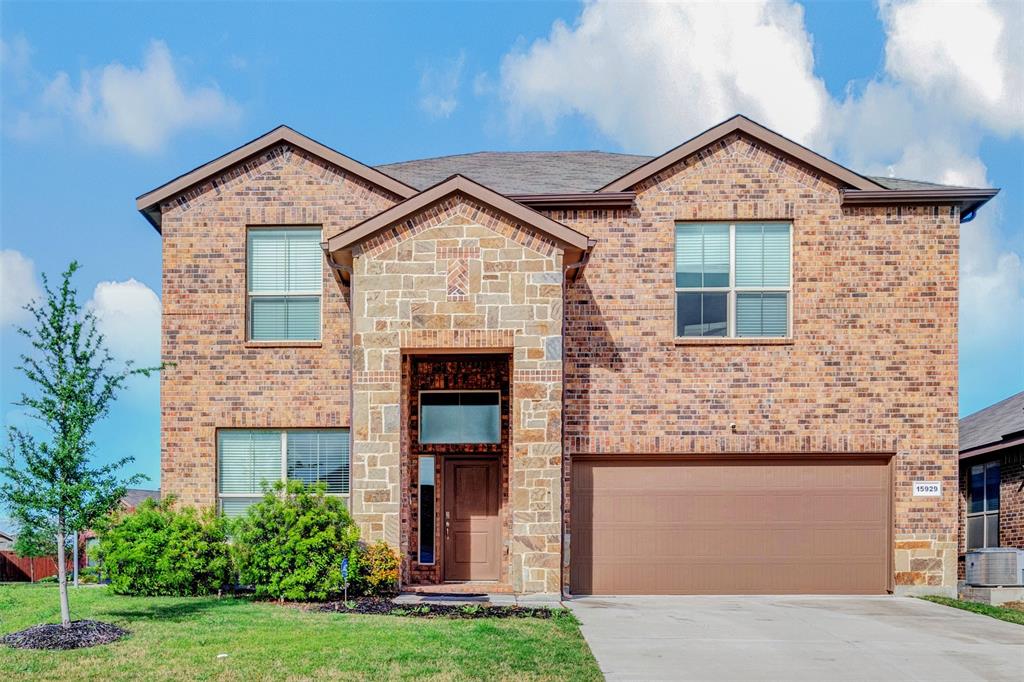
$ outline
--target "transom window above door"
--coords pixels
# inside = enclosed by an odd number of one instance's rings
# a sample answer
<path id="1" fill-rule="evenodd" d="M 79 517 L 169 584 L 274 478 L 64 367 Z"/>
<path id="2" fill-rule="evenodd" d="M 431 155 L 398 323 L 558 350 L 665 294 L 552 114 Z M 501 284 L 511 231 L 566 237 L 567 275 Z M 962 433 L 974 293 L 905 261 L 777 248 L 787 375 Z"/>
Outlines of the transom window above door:
<path id="1" fill-rule="evenodd" d="M 786 337 L 790 336 L 791 296 L 791 225 L 786 223 L 680 223 L 676 224 L 675 247 L 676 337 Z"/>
<path id="2" fill-rule="evenodd" d="M 247 247 L 248 339 L 255 341 L 319 341 L 321 336 L 322 252 L 321 245 L 321 230 L 317 228 L 252 228 L 248 230 Z"/>
<path id="3" fill-rule="evenodd" d="M 496 444 L 501 442 L 500 392 L 496 390 L 475 391 L 420 391 L 419 396 L 419 444 Z"/>

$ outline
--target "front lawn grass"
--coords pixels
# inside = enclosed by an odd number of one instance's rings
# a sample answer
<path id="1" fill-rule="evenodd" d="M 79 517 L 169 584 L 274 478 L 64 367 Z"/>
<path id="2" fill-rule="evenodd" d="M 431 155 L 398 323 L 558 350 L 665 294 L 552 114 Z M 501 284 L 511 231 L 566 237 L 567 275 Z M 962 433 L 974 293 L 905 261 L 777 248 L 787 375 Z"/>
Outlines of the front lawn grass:
<path id="1" fill-rule="evenodd" d="M 71 589 L 72 618 L 108 621 L 132 631 L 127 639 L 108 645 L 70 651 L 29 651 L 0 646 L 0 679 L 209 680 L 395 679 L 400 678 L 469 679 L 600 679 L 601 674 L 571 614 L 548 619 L 428 619 L 324 613 L 236 598 L 138 598 L 113 595 L 105 586 Z M 0 635 L 45 622 L 59 622 L 59 603 L 55 585 L 0 585 Z"/>
<path id="2" fill-rule="evenodd" d="M 1012 605 L 997 606 L 962 600 L 936 596 L 924 596 L 923 599 L 936 603 L 973 612 L 1020 625 L 1024 625 L 1024 603 L 1017 602 Z"/>

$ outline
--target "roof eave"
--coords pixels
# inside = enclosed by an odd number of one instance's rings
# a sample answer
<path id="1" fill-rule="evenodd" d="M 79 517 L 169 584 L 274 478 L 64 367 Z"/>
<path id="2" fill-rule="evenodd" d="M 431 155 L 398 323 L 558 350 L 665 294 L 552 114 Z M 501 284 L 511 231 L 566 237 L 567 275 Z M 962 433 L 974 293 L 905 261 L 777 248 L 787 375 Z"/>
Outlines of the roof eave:
<path id="1" fill-rule="evenodd" d="M 419 212 L 455 193 L 462 193 L 486 204 L 516 220 L 526 223 L 540 230 L 566 250 L 587 251 L 590 239 L 584 234 L 546 216 L 530 207 L 517 202 L 461 175 L 454 175 L 441 182 L 350 228 L 327 239 L 327 252 L 334 253 L 349 249 L 408 216 Z"/>
<path id="2" fill-rule="evenodd" d="M 546 194 L 519 194 L 507 195 L 512 200 L 535 209 L 546 210 L 569 209 L 604 209 L 627 208 L 631 207 L 635 199 L 636 193 L 631 191 L 617 192 L 558 193 Z"/>
<path id="3" fill-rule="evenodd" d="M 1024 448 L 1024 435 L 1006 440 L 975 447 L 960 452 L 959 457 L 961 461 L 988 454 L 1020 446 Z"/>
<path id="4" fill-rule="evenodd" d="M 842 206 L 925 205 L 955 205 L 959 207 L 963 216 L 977 211 L 1001 191 L 997 188 L 944 188 L 938 189 L 889 190 L 843 190 L 842 195 Z"/>
<path id="5" fill-rule="evenodd" d="M 251 158 L 276 145 L 284 143 L 290 144 L 343 169 L 404 199 L 415 195 L 417 190 L 378 170 L 366 165 L 298 132 L 287 126 L 281 125 L 243 145 L 189 171 L 136 198 L 136 207 L 159 232 L 161 231 L 160 204 L 165 201 L 200 184 L 209 178 Z"/>

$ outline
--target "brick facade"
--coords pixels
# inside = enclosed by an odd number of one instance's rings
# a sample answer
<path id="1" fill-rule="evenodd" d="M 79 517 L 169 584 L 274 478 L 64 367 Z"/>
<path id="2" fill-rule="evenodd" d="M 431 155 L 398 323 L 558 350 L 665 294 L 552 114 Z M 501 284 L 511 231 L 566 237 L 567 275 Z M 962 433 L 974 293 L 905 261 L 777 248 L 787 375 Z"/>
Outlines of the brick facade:
<path id="1" fill-rule="evenodd" d="M 957 304 L 959 215 L 948 207 L 842 209 L 839 189 L 832 181 L 743 136 L 732 135 L 639 185 L 633 211 L 552 212 L 548 214 L 598 240 L 585 271 L 566 293 L 565 435 L 567 458 L 577 453 L 671 454 L 762 453 L 888 453 L 894 455 L 894 586 L 950 587 L 955 584 L 957 448 Z M 674 340 L 674 224 L 680 220 L 783 220 L 793 222 L 792 340 L 763 343 L 732 339 Z M 913 480 L 943 480 L 943 498 L 912 498 Z"/>
<path id="2" fill-rule="evenodd" d="M 161 373 L 161 488 L 186 504 L 211 505 L 217 500 L 216 429 L 231 427 L 295 428 L 299 427 L 349 427 L 349 312 L 347 294 L 324 267 L 321 343 L 246 343 L 246 226 L 289 225 L 321 226 L 325 238 L 393 205 L 400 199 L 291 146 L 280 145 L 162 206 L 163 277 L 162 282 L 162 358 L 170 366 Z"/>
<path id="3" fill-rule="evenodd" d="M 957 544 L 957 311 L 959 214 L 951 207 L 842 208 L 840 186 L 818 172 L 736 133 L 639 184 L 632 209 L 547 212 L 597 241 L 584 272 L 563 291 L 562 252 L 543 236 L 466 197 L 453 196 L 363 242 L 354 252 L 351 288 L 338 285 L 325 267 L 322 343 L 249 345 L 245 340 L 245 230 L 247 225 L 319 225 L 326 238 L 395 204 L 399 198 L 285 144 L 274 148 L 163 205 L 163 354 L 172 367 L 162 375 L 162 488 L 190 504 L 213 504 L 216 493 L 215 429 L 226 427 L 347 427 L 352 412 L 352 510 L 367 540 L 381 538 L 410 555 L 411 491 L 408 379 L 410 358 L 442 350 L 504 352 L 511 358 L 507 581 L 518 592 L 553 592 L 565 586 L 560 557 L 571 560 L 567 505 L 571 454 L 888 454 L 893 456 L 893 588 L 948 591 L 955 583 Z M 677 341 L 674 337 L 673 257 L 676 220 L 787 220 L 793 223 L 792 339 L 762 342 L 727 339 Z M 943 480 L 942 498 L 912 498 L 913 480 Z"/>

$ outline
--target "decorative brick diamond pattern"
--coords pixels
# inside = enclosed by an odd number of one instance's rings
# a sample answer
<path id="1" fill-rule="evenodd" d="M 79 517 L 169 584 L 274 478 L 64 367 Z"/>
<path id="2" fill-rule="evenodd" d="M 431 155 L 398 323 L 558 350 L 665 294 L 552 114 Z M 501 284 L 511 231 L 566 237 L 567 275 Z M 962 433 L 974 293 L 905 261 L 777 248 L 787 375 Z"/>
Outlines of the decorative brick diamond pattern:
<path id="1" fill-rule="evenodd" d="M 447 280 L 447 301 L 464 301 L 468 300 L 469 271 L 467 261 L 461 258 L 448 261 Z"/>

